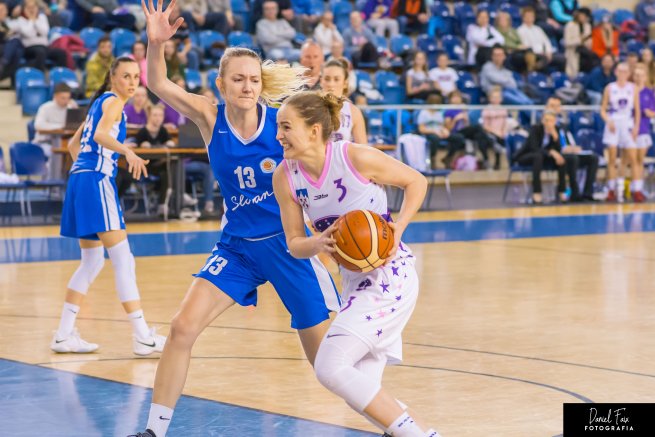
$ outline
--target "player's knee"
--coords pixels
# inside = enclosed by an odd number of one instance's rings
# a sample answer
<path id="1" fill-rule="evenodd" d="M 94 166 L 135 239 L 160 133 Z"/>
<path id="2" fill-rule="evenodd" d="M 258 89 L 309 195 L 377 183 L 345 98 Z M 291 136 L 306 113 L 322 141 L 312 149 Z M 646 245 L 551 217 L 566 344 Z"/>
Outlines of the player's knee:
<path id="1" fill-rule="evenodd" d="M 178 313 L 173 317 L 169 334 L 168 341 L 179 346 L 191 347 L 195 342 L 201 331 L 200 326 L 191 318 L 181 313 Z"/>
<path id="2" fill-rule="evenodd" d="M 323 344 L 319 349 L 314 362 L 314 369 L 316 377 L 321 384 L 329 390 L 335 392 L 342 384 L 343 371 L 346 366 L 341 356 L 341 352 L 340 348 L 331 347 L 331 345 Z"/>
<path id="3" fill-rule="evenodd" d="M 127 302 L 141 299 L 136 282 L 135 260 L 132 254 L 127 239 L 107 249 L 110 258 L 115 272 L 116 289 L 121 302 Z"/>
<path id="4" fill-rule="evenodd" d="M 104 265 L 104 249 L 101 245 L 100 247 L 81 249 L 81 260 L 80 265 L 69 281 L 68 288 L 82 294 L 86 294 L 90 285 L 95 279 L 102 269 Z"/>

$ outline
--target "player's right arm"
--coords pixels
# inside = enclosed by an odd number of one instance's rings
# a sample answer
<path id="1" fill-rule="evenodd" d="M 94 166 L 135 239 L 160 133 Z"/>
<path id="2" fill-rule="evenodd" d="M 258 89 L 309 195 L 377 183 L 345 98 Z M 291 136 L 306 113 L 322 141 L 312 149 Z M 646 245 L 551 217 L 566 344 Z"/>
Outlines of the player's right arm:
<path id="1" fill-rule="evenodd" d="M 609 90 L 607 85 L 603 91 L 603 95 L 601 105 L 601 109 L 600 113 L 601 117 L 608 127 L 611 132 L 615 132 L 615 127 L 613 121 L 609 117 L 607 110 L 609 102 Z"/>
<path id="2" fill-rule="evenodd" d="M 76 161 L 79 155 L 81 147 L 81 135 L 83 131 L 85 123 L 82 123 L 75 133 L 70 139 L 67 145 L 67 148 L 74 162 Z"/>
<path id="3" fill-rule="evenodd" d="M 172 0 L 168 7 L 164 11 L 162 7 L 163 0 L 159 0 L 156 9 L 153 4 L 153 0 L 148 0 L 148 5 L 142 0 L 142 7 L 146 18 L 148 41 L 147 55 L 148 83 L 148 88 L 178 112 L 190 119 L 198 126 L 203 137 L 206 141 L 212 137 L 213 125 L 210 125 L 210 120 L 215 120 L 216 107 L 205 97 L 187 92 L 167 78 L 166 65 L 164 55 L 164 43 L 171 38 L 183 23 L 184 19 L 179 17 L 173 25 L 169 24 L 169 18 L 176 5 L 176 0 Z"/>
<path id="4" fill-rule="evenodd" d="M 275 196 L 280 208 L 282 222 L 288 248 L 291 255 L 296 258 L 310 258 L 321 252 L 326 252 L 331 253 L 336 251 L 334 247 L 335 241 L 332 234 L 337 227 L 333 224 L 320 234 L 313 235 L 308 237 L 306 234 L 302 208 L 293 198 L 287 178 L 285 165 L 281 164 L 276 168 L 273 178 L 273 186 Z"/>

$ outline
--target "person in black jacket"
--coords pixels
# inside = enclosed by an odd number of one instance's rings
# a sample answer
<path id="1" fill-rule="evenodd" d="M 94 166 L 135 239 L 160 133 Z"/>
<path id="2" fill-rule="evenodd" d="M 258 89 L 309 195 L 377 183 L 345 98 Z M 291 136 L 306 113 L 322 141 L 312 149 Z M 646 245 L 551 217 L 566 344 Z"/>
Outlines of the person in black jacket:
<path id="1" fill-rule="evenodd" d="M 556 126 L 557 121 L 557 117 L 555 113 L 551 111 L 545 111 L 542 117 L 542 123 L 532 126 L 527 140 L 523 147 L 516 152 L 514 156 L 515 161 L 524 166 L 532 166 L 533 176 L 532 180 L 533 188 L 533 192 L 532 199 L 535 204 L 539 204 L 543 203 L 542 194 L 542 188 L 540 175 L 542 170 L 549 167 L 557 171 L 558 175 L 558 192 L 559 200 L 563 202 L 566 201 L 565 191 L 566 189 L 566 162 L 561 153 L 561 138 Z"/>

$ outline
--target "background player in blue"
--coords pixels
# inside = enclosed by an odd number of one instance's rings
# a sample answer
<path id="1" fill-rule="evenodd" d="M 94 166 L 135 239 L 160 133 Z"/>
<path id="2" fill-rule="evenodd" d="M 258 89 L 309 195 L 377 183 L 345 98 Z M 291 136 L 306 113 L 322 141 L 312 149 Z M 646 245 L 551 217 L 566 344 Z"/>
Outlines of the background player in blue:
<path id="1" fill-rule="evenodd" d="M 51 343 L 51 349 L 56 352 L 88 353 L 97 349 L 99 345 L 83 341 L 74 326 L 77 314 L 90 285 L 102 269 L 104 262 L 104 245 L 114 268 L 116 290 L 133 328 L 133 352 L 140 356 L 162 351 L 165 337 L 156 334 L 145 322 L 135 275 L 135 262 L 128 243 L 125 225 L 116 187 L 117 160 L 120 154 L 125 155 L 129 169 L 135 179 L 147 174 L 146 163 L 123 143 L 126 135 L 126 123 L 123 107 L 138 87 L 140 70 L 137 63 L 130 58 L 120 57 L 113 62 L 103 84 L 94 97 L 85 121 L 69 142 L 69 149 L 74 161 L 68 183 L 61 221 L 61 236 L 79 238 L 81 250 L 81 264 L 70 280 L 59 327 Z"/>
<path id="2" fill-rule="evenodd" d="M 420 173 L 395 159 L 367 145 L 352 144 L 347 141 L 330 141 L 331 134 L 338 129 L 343 99 L 330 94 L 323 96 L 313 92 L 304 92 L 288 98 L 278 112 L 278 138 L 283 148 L 285 159 L 274 174 L 274 191 L 279 202 L 288 246 L 292 255 L 299 258 L 313 257 L 320 252 L 334 252 L 334 221 L 352 210 L 369 210 L 383 216 L 389 213 L 384 185 L 391 185 L 404 189 L 404 201 L 395 223 L 389 223 L 394 230 L 394 245 L 385 264 L 368 272 L 354 272 L 341 268 L 343 304 L 319 349 L 314 366 L 317 378 L 324 386 L 344 399 L 350 406 L 377 426 L 396 437 L 436 437 L 439 433 L 416 422 L 414 413 L 407 411 L 407 406 L 396 400 L 381 385 L 384 366 L 402 361 L 402 332 L 415 307 L 419 286 L 414 257 L 409 248 L 401 242 L 403 232 L 422 203 L 426 192 L 427 181 Z M 321 234 L 307 236 L 304 229 L 303 210 Z"/>
<path id="3" fill-rule="evenodd" d="M 282 161 L 282 151 L 276 139 L 276 110 L 261 103 L 279 100 L 302 87 L 302 70 L 263 61 L 252 50 L 229 47 L 221 58 L 217 85 L 226 104 L 216 106 L 203 96 L 188 93 L 167 79 L 163 45 L 183 22 L 181 18 L 171 25 L 169 21 L 170 11 L 176 7 L 173 0 L 165 11 L 160 1 L 156 10 L 151 0 L 147 8 L 143 3 L 147 23 L 148 45 L 148 83 L 152 91 L 198 126 L 207 146 L 211 165 L 225 200 L 225 211 L 221 239 L 188 290 L 179 310 L 172 320 L 169 336 L 157 369 L 147 431 L 138 435 L 163 437 L 167 431 L 174 408 L 184 386 L 193 344 L 207 325 L 236 302 L 241 305 L 252 305 L 257 303 L 257 287 L 270 280 L 291 315 L 291 326 L 297 330 L 307 357 L 312 364 L 321 340 L 329 324 L 329 309 L 338 309 L 338 295 L 327 270 L 317 259 L 298 260 L 290 256 L 286 245 L 278 206 L 273 194 L 272 177 L 277 164 Z"/>

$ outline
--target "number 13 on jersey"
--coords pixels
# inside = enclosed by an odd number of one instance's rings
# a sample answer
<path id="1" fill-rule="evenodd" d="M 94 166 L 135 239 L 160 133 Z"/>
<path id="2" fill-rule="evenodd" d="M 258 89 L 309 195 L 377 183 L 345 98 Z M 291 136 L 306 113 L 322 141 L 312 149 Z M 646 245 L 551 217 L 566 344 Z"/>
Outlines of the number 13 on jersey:
<path id="1" fill-rule="evenodd" d="M 241 189 L 250 188 L 255 188 L 256 186 L 255 173 L 253 167 L 245 167 L 239 166 L 233 171 L 237 176 L 239 181 L 239 185 Z"/>

